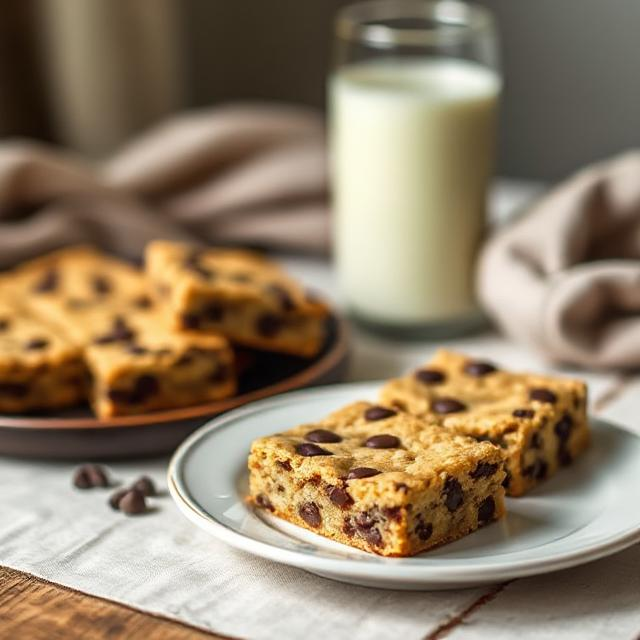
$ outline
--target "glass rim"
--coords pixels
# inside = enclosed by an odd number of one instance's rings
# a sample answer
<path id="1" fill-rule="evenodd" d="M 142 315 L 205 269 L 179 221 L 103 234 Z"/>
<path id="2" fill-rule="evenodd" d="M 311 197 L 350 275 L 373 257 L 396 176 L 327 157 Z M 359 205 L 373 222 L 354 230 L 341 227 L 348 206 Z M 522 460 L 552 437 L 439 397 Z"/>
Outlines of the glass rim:
<path id="1" fill-rule="evenodd" d="M 406 46 L 430 46 L 462 43 L 476 36 L 480 32 L 494 29 L 493 14 L 487 9 L 479 5 L 458 0 L 369 0 L 348 5 L 339 10 L 336 16 L 335 31 L 337 37 L 375 47 Z M 412 19 L 428 19 L 433 21 L 434 26 L 411 28 L 397 27 L 384 23 L 386 21 L 403 18 Z"/>

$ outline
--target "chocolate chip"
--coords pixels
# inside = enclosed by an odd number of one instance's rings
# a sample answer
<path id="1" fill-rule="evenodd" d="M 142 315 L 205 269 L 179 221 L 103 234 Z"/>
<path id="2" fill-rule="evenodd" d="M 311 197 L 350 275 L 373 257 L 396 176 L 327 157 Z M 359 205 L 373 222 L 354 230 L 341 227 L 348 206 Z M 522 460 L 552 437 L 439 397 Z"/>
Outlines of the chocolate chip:
<path id="1" fill-rule="evenodd" d="M 353 537 L 356 531 L 355 527 L 352 525 L 348 517 L 344 517 L 343 523 L 342 532 L 349 537 Z"/>
<path id="2" fill-rule="evenodd" d="M 213 271 L 205 267 L 201 263 L 204 255 L 202 251 L 196 251 L 198 250 L 190 252 L 185 258 L 184 263 L 185 268 L 206 280 L 212 279 L 214 275 Z"/>
<path id="3" fill-rule="evenodd" d="M 523 476 L 531 477 L 537 480 L 541 480 L 545 478 L 547 474 L 548 468 L 547 462 L 541 459 L 537 459 L 534 463 L 524 468 L 522 472 Z"/>
<path id="4" fill-rule="evenodd" d="M 345 508 L 349 507 L 353 504 L 353 500 L 346 490 L 346 489 L 339 487 L 334 487 L 331 491 L 329 495 L 331 502 L 341 508 Z"/>
<path id="5" fill-rule="evenodd" d="M 534 417 L 535 413 L 533 410 L 520 408 L 521 409 L 515 409 L 512 413 L 513 417 L 520 418 L 525 418 L 530 419 Z"/>
<path id="6" fill-rule="evenodd" d="M 360 479 L 372 477 L 380 474 L 381 472 L 375 469 L 367 467 L 357 467 L 350 470 L 347 476 L 347 480 Z"/>
<path id="7" fill-rule="evenodd" d="M 313 443 L 301 443 L 296 446 L 295 449 L 298 454 L 307 457 L 333 455 L 332 452 L 326 450 Z"/>
<path id="8" fill-rule="evenodd" d="M 128 489 L 120 489 L 112 494 L 109 498 L 108 503 L 111 508 L 115 510 L 119 510 L 119 503 L 123 496 L 127 493 Z"/>
<path id="9" fill-rule="evenodd" d="M 283 319 L 279 316 L 270 313 L 266 313 L 260 316 L 259 316 L 256 322 L 256 330 L 260 336 L 267 338 L 273 337 L 280 332 L 284 325 Z"/>
<path id="10" fill-rule="evenodd" d="M 142 492 L 144 496 L 148 497 L 157 495 L 157 493 L 155 485 L 151 478 L 147 476 L 142 476 L 131 485 L 131 488 Z"/>
<path id="11" fill-rule="evenodd" d="M 373 436 L 367 439 L 364 444 L 367 447 L 375 449 L 381 449 L 400 448 L 400 440 L 395 436 L 388 434 L 381 434 L 379 435 Z"/>
<path id="12" fill-rule="evenodd" d="M 74 486 L 81 489 L 84 489 L 96 487 L 105 487 L 109 486 L 109 481 L 106 472 L 102 466 L 93 464 L 87 464 L 80 467 L 74 472 L 73 481 Z"/>
<path id="13" fill-rule="evenodd" d="M 292 470 L 292 467 L 289 460 L 286 460 L 282 461 L 278 460 L 277 463 L 281 468 L 289 472 L 293 471 Z"/>
<path id="14" fill-rule="evenodd" d="M 480 525 L 486 524 L 492 519 L 495 512 L 495 503 L 494 498 L 490 496 L 485 499 L 479 506 L 478 511 L 478 521 Z"/>
<path id="15" fill-rule="evenodd" d="M 388 519 L 393 521 L 400 522 L 402 518 L 403 512 L 402 507 L 387 507 L 382 509 L 383 515 Z"/>
<path id="16" fill-rule="evenodd" d="M 573 421 L 571 416 L 567 413 L 565 413 L 562 418 L 558 421 L 554 427 L 554 432 L 557 436 L 560 441 L 564 443 L 569 439 L 570 434 L 573 427 Z"/>
<path id="17" fill-rule="evenodd" d="M 507 490 L 510 485 L 512 477 L 511 473 L 509 470 L 505 470 L 505 477 L 502 483 L 502 486 Z"/>
<path id="18" fill-rule="evenodd" d="M 458 509 L 463 504 L 463 490 L 459 481 L 452 477 L 448 477 L 444 485 L 443 492 L 445 504 L 448 510 L 452 512 Z"/>
<path id="19" fill-rule="evenodd" d="M 233 282 L 240 284 L 246 284 L 251 282 L 253 278 L 249 273 L 243 272 L 236 272 L 228 274 L 227 278 Z"/>
<path id="20" fill-rule="evenodd" d="M 140 345 L 132 344 L 127 344 L 124 349 L 129 353 L 133 355 L 144 355 L 150 352 L 148 349 Z"/>
<path id="21" fill-rule="evenodd" d="M 201 317 L 197 315 L 192 313 L 183 314 L 181 318 L 181 324 L 184 329 L 198 329 L 200 326 L 202 321 Z"/>
<path id="22" fill-rule="evenodd" d="M 530 444 L 530 448 L 537 449 L 541 449 L 543 440 L 541 434 L 538 432 L 534 432 L 531 437 Z"/>
<path id="23" fill-rule="evenodd" d="M 57 271 L 53 269 L 49 269 L 43 276 L 34 286 L 34 291 L 41 293 L 51 292 L 58 288 L 59 280 L 59 275 Z"/>
<path id="24" fill-rule="evenodd" d="M 342 437 L 335 433 L 331 431 L 323 429 L 316 429 L 309 432 L 305 435 L 305 439 L 311 442 L 318 443 L 337 443 L 342 441 Z"/>
<path id="25" fill-rule="evenodd" d="M 445 414 L 461 412 L 467 409 L 466 405 L 454 398 L 446 397 L 444 398 L 439 398 L 432 401 L 431 408 L 435 413 L 441 414 Z"/>
<path id="26" fill-rule="evenodd" d="M 538 401 L 538 402 L 554 404 L 557 400 L 556 394 L 550 390 L 545 388 L 535 388 L 530 390 L 529 394 L 529 398 L 533 401 Z"/>
<path id="27" fill-rule="evenodd" d="M 564 446 L 560 446 L 558 453 L 558 461 L 561 466 L 566 466 L 570 465 L 573 461 L 573 457 L 569 450 Z"/>
<path id="28" fill-rule="evenodd" d="M 132 340 L 135 336 L 135 332 L 129 328 L 123 318 L 119 317 L 114 318 L 111 330 L 107 333 L 94 339 L 94 344 L 109 344 L 115 342 Z"/>
<path id="29" fill-rule="evenodd" d="M 275 510 L 271 502 L 267 496 L 261 493 L 256 496 L 256 502 L 259 506 L 272 512 Z"/>
<path id="30" fill-rule="evenodd" d="M 498 463 L 491 463 L 484 461 L 480 461 L 477 465 L 475 469 L 469 474 L 471 478 L 477 479 L 484 477 L 489 477 L 495 474 L 498 468 Z"/>
<path id="31" fill-rule="evenodd" d="M 316 528 L 320 526 L 322 520 L 319 507 L 313 502 L 307 502 L 300 505 L 298 509 L 298 512 L 301 518 L 310 526 Z"/>
<path id="32" fill-rule="evenodd" d="M 47 348 L 49 344 L 49 340 L 42 338 L 34 338 L 26 342 L 24 346 L 25 350 L 32 351 L 36 351 L 43 350 Z"/>
<path id="33" fill-rule="evenodd" d="M 158 392 L 160 386 L 156 377 L 149 374 L 142 374 L 136 381 L 134 391 L 134 402 L 139 403 L 144 401 Z"/>
<path id="34" fill-rule="evenodd" d="M 269 284 L 266 288 L 277 300 L 281 309 L 285 312 L 291 312 L 296 306 L 290 293 L 282 286 L 278 284 Z"/>
<path id="35" fill-rule="evenodd" d="M 0 321 L 0 332 L 3 332 L 9 329 L 10 325 L 10 321 L 9 320 L 5 318 L 1 318 Z"/>
<path id="36" fill-rule="evenodd" d="M 202 312 L 202 317 L 207 320 L 211 322 L 218 322 L 222 320 L 224 316 L 225 312 L 224 306 L 216 302 L 212 302 L 205 306 Z"/>
<path id="37" fill-rule="evenodd" d="M 470 361 L 465 364 L 464 368 L 464 372 L 471 376 L 476 377 L 482 377 L 498 370 L 492 363 L 481 361 Z"/>
<path id="38" fill-rule="evenodd" d="M 0 396 L 10 397 L 17 398 L 21 398 L 26 397 L 29 393 L 29 388 L 26 383 L 12 382 L 0 382 Z"/>
<path id="39" fill-rule="evenodd" d="M 442 371 L 435 369 L 428 368 L 424 368 L 416 371 L 414 375 L 417 380 L 425 384 L 430 385 L 434 385 L 443 383 L 446 379 L 446 375 Z"/>
<path id="40" fill-rule="evenodd" d="M 120 499 L 118 505 L 119 510 L 128 515 L 136 515 L 144 513 L 147 508 L 145 497 L 143 493 L 136 489 L 128 489 Z"/>
<path id="41" fill-rule="evenodd" d="M 425 541 L 429 539 L 432 535 L 433 531 L 433 525 L 430 523 L 425 523 L 422 521 L 420 521 L 415 528 L 414 532 L 420 540 Z"/>
<path id="42" fill-rule="evenodd" d="M 140 295 L 133 300 L 133 306 L 139 309 L 148 309 L 152 307 L 152 301 L 150 297 L 146 295 Z"/>
<path id="43" fill-rule="evenodd" d="M 373 529 L 368 530 L 362 534 L 366 541 L 372 546 L 378 547 L 382 546 L 382 535 L 380 531 L 376 528 L 371 528 Z"/>
<path id="44" fill-rule="evenodd" d="M 91 282 L 93 290 L 99 295 L 104 295 L 108 294 L 112 290 L 112 286 L 108 278 L 102 275 L 96 275 L 92 278 Z"/>
<path id="45" fill-rule="evenodd" d="M 359 530 L 367 530 L 373 527 L 376 521 L 372 515 L 369 511 L 365 511 L 357 514 L 354 519 L 354 523 Z"/>
<path id="46" fill-rule="evenodd" d="M 366 420 L 371 421 L 376 421 L 388 418 L 397 414 L 395 410 L 380 406 L 374 406 L 369 408 L 364 412 L 364 416 Z"/>

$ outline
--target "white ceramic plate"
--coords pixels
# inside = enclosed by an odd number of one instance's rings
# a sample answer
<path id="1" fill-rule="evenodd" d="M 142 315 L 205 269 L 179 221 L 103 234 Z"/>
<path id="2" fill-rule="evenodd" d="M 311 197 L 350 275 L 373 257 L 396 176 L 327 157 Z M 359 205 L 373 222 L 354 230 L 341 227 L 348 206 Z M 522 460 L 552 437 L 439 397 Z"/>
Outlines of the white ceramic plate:
<path id="1" fill-rule="evenodd" d="M 375 399 L 378 383 L 340 385 L 291 393 L 254 403 L 214 419 L 186 440 L 176 452 L 169 467 L 168 478 L 171 495 L 187 518 L 219 539 L 244 551 L 341 581 L 375 587 L 422 590 L 467 587 L 548 572 L 588 562 L 615 553 L 640 540 L 640 511 L 639 490 L 640 438 L 604 421 L 593 419 L 594 438 L 590 450 L 575 463 L 524 498 L 508 499 L 508 516 L 456 542 L 411 558 L 391 559 L 379 557 L 328 540 L 306 530 L 251 509 L 244 502 L 247 489 L 246 459 L 252 439 L 322 418 L 340 406 L 359 399 Z"/>

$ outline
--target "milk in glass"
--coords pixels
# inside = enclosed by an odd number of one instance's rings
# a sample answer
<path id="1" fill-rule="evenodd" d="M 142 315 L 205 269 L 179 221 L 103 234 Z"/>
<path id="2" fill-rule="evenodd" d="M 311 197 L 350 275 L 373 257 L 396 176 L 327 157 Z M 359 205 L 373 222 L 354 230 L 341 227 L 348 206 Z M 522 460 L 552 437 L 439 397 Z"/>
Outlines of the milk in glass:
<path id="1" fill-rule="evenodd" d="M 462 318 L 474 312 L 473 278 L 474 262 L 485 222 L 485 200 L 492 167 L 497 101 L 501 82 L 496 72 L 477 63 L 451 58 L 405 58 L 374 59 L 341 67 L 330 80 L 332 163 L 334 199 L 335 257 L 340 284 L 347 303 L 356 316 L 381 324 L 403 326 Z"/>

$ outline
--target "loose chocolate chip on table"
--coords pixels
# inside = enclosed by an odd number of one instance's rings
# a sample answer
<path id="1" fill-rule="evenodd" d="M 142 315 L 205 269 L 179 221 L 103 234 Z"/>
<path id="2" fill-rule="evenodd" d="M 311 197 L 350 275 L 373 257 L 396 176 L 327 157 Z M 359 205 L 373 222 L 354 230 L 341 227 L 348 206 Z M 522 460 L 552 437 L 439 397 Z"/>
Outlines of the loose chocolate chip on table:
<path id="1" fill-rule="evenodd" d="M 322 520 L 319 508 L 314 502 L 306 502 L 299 506 L 298 512 L 300 516 L 306 523 L 315 528 L 320 526 Z"/>
<path id="2" fill-rule="evenodd" d="M 374 406 L 367 409 L 364 414 L 365 419 L 369 421 L 375 421 L 385 419 L 396 415 L 396 411 L 393 410 L 386 407 L 378 406 Z"/>
<path id="3" fill-rule="evenodd" d="M 49 340 L 42 338 L 33 338 L 23 345 L 25 349 L 31 351 L 43 350 L 47 348 L 49 344 Z"/>
<path id="4" fill-rule="evenodd" d="M 286 312 L 292 311 L 295 307 L 295 304 L 289 292 L 282 286 L 278 284 L 269 284 L 266 288 L 271 294 L 275 296 L 282 310 Z"/>
<path id="5" fill-rule="evenodd" d="M 461 412 L 467 409 L 466 405 L 453 398 L 445 397 L 433 400 L 431 407 L 433 411 L 439 414 L 445 414 Z"/>
<path id="6" fill-rule="evenodd" d="M 421 520 L 417 525 L 414 531 L 417 536 L 420 540 L 425 541 L 429 539 L 432 535 L 433 531 L 433 525 L 430 523 L 425 523 Z"/>
<path id="7" fill-rule="evenodd" d="M 256 325 L 256 330 L 260 336 L 268 338 L 273 337 L 280 332 L 284 325 L 283 319 L 279 316 L 269 313 L 265 313 L 257 318 Z"/>
<path id="8" fill-rule="evenodd" d="M 16 398 L 21 398 L 27 396 L 29 393 L 29 388 L 27 384 L 19 382 L 0 382 L 0 396 L 6 396 Z"/>
<path id="9" fill-rule="evenodd" d="M 73 483 L 76 488 L 85 489 L 96 487 L 109 487 L 109 481 L 106 472 L 102 466 L 94 464 L 86 464 L 75 470 L 73 477 Z"/>
<path id="10" fill-rule="evenodd" d="M 100 295 L 104 295 L 110 292 L 112 287 L 110 282 L 106 276 L 100 275 L 95 275 L 92 279 L 92 287 L 95 292 Z"/>
<path id="11" fill-rule="evenodd" d="M 119 510 L 128 515 L 136 515 L 144 513 L 147 508 L 145 497 L 141 491 L 132 488 L 127 490 L 120 499 L 118 503 Z"/>
<path id="12" fill-rule="evenodd" d="M 416 371 L 414 375 L 417 380 L 425 384 L 429 385 L 433 385 L 443 383 L 446 379 L 446 375 L 442 371 L 435 369 L 425 368 Z"/>
<path id="13" fill-rule="evenodd" d="M 309 432 L 305 435 L 305 439 L 310 442 L 319 443 L 336 443 L 342 441 L 342 437 L 335 433 L 331 431 L 323 429 L 316 429 Z"/>
<path id="14" fill-rule="evenodd" d="M 531 477 L 537 480 L 541 480 L 545 478 L 547 474 L 548 466 L 547 462 L 541 459 L 537 459 L 534 463 L 523 469 L 522 474 L 525 476 Z"/>
<path id="15" fill-rule="evenodd" d="M 554 427 L 554 431 L 558 438 L 562 442 L 566 442 L 570 435 L 573 425 L 573 420 L 569 414 L 565 413 L 562 418 L 558 421 Z"/>
<path id="16" fill-rule="evenodd" d="M 367 467 L 357 467 L 350 470 L 347 476 L 347 480 L 360 479 L 372 477 L 380 474 L 381 472 L 376 469 Z"/>
<path id="17" fill-rule="evenodd" d="M 476 479 L 484 477 L 489 477 L 495 474 L 498 468 L 498 463 L 491 463 L 484 461 L 480 461 L 477 465 L 475 469 L 469 474 L 472 478 Z"/>
<path id="18" fill-rule="evenodd" d="M 530 400 L 546 403 L 554 404 L 557 400 L 556 394 L 550 390 L 545 388 L 535 388 L 530 390 L 529 395 Z"/>
<path id="19" fill-rule="evenodd" d="M 9 328 L 10 324 L 9 320 L 5 318 L 1 318 L 0 321 L 0 331 L 5 331 Z"/>
<path id="20" fill-rule="evenodd" d="M 520 418 L 525 418 L 529 419 L 534 417 L 535 413 L 533 410 L 529 409 L 518 408 L 520 409 L 516 409 L 512 412 L 513 417 Z"/>
<path id="21" fill-rule="evenodd" d="M 57 288 L 59 281 L 59 276 L 58 272 L 53 269 L 51 269 L 44 274 L 40 281 L 37 282 L 34 287 L 34 291 L 41 293 L 52 292 Z"/>
<path id="22" fill-rule="evenodd" d="M 375 449 L 381 449 L 400 448 L 400 440 L 395 436 L 388 434 L 381 434 L 379 435 L 373 436 L 367 439 L 364 444 L 367 447 Z"/>
<path id="23" fill-rule="evenodd" d="M 442 492 L 445 500 L 445 504 L 448 510 L 452 512 L 458 509 L 463 504 L 463 490 L 459 481 L 452 477 L 449 477 L 446 481 Z"/>
<path id="24" fill-rule="evenodd" d="M 331 490 L 329 497 L 331 502 L 341 508 L 345 508 L 350 506 L 353 504 L 353 500 L 345 489 L 340 487 L 336 487 Z"/>
<path id="25" fill-rule="evenodd" d="M 258 494 L 256 497 L 256 501 L 259 506 L 266 509 L 270 511 L 274 511 L 274 508 L 271 502 L 267 496 L 263 494 Z"/>
<path id="26" fill-rule="evenodd" d="M 112 494 L 109 498 L 108 503 L 111 508 L 115 510 L 119 510 L 119 503 L 123 496 L 127 493 L 128 489 L 120 489 Z"/>
<path id="27" fill-rule="evenodd" d="M 479 505 L 478 512 L 478 520 L 479 524 L 485 524 L 491 520 L 495 512 L 495 502 L 492 497 L 488 497 Z"/>
<path id="28" fill-rule="evenodd" d="M 476 377 L 481 377 L 497 371 L 496 366 L 491 363 L 487 362 L 479 361 L 470 361 L 465 364 L 464 368 L 464 372 L 471 376 Z"/>
<path id="29" fill-rule="evenodd" d="M 147 497 L 152 496 L 157 496 L 157 491 L 155 485 L 151 478 L 147 476 L 142 476 L 132 484 L 130 488 L 136 489 L 140 491 Z"/>
<path id="30" fill-rule="evenodd" d="M 331 452 L 324 449 L 315 444 L 311 443 L 301 443 L 296 446 L 295 450 L 298 454 L 307 457 L 333 455 Z"/>

